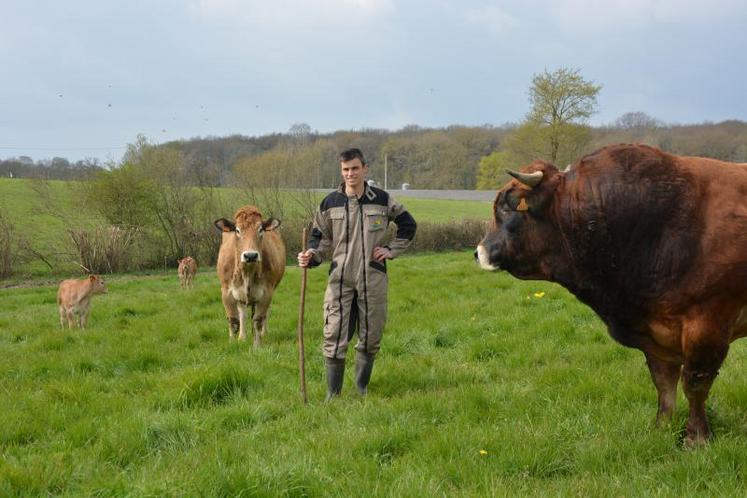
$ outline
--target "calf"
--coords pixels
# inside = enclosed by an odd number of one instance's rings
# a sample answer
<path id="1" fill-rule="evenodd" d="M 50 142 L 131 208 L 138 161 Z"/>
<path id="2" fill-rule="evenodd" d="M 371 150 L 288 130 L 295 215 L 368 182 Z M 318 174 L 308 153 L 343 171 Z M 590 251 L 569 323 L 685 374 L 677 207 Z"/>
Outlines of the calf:
<path id="1" fill-rule="evenodd" d="M 70 279 L 62 281 L 59 286 L 57 298 L 61 327 L 65 329 L 65 320 L 71 329 L 75 325 L 84 330 L 92 297 L 97 294 L 104 294 L 108 292 L 103 279 L 96 275 L 91 275 L 83 280 Z"/>
<path id="2" fill-rule="evenodd" d="M 282 240 L 276 229 L 280 224 L 279 220 L 272 218 L 264 220 L 256 207 L 247 205 L 241 208 L 234 215 L 235 222 L 222 218 L 215 221 L 215 225 L 222 233 L 222 240 L 217 263 L 217 272 L 221 285 L 221 295 L 229 325 L 229 338 L 235 338 L 238 332 L 238 340 L 246 340 L 246 319 L 248 306 L 252 307 L 252 319 L 254 335 L 254 347 L 260 346 L 260 339 L 267 331 L 267 315 L 274 291 L 284 274 L 286 251 Z"/>
<path id="3" fill-rule="evenodd" d="M 189 256 L 188 256 L 178 261 L 178 272 L 181 289 L 192 288 L 193 280 L 197 270 L 197 263 L 195 259 Z"/>

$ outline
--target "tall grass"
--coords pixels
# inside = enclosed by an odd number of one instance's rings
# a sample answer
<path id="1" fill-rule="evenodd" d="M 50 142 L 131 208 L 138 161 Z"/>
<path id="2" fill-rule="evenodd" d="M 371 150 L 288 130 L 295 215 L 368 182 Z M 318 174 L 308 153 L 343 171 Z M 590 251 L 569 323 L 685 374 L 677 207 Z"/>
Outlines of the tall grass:
<path id="1" fill-rule="evenodd" d="M 687 409 L 682 396 L 671 428 L 654 429 L 656 396 L 641 354 L 612 343 L 600 321 L 559 286 L 540 282 L 520 282 L 504 274 L 479 272 L 467 252 L 403 257 L 390 263 L 390 317 L 367 397 L 358 397 L 353 386 L 351 358 L 342 397 L 326 404 L 321 352 L 321 303 L 326 277 L 325 269 L 310 270 L 306 320 L 307 371 L 310 403 L 300 404 L 295 336 L 300 272 L 290 267 L 276 295 L 263 348 L 253 352 L 249 344 L 229 342 L 215 274 L 204 270 L 197 275 L 193 291 L 180 291 L 176 273 L 110 277 L 108 295 L 94 297 L 87 331 L 61 331 L 57 319 L 54 286 L 0 290 L 0 493 L 4 496 L 628 496 L 744 496 L 747 461 L 747 374 L 744 345 L 736 342 L 713 390 L 709 410 L 716 438 L 709 446 L 693 451 L 682 450 L 680 442 Z"/>

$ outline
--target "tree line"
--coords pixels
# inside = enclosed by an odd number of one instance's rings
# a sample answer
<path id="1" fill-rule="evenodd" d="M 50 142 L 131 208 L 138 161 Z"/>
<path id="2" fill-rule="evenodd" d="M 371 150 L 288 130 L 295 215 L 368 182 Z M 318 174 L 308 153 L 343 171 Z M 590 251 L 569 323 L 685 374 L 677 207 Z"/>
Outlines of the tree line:
<path id="1" fill-rule="evenodd" d="M 301 140 L 289 133 L 255 137 L 239 136 L 191 139 L 157 145 L 178 152 L 195 186 L 233 186 L 239 177 L 254 177 L 257 182 L 277 183 L 290 188 L 332 188 L 339 176 L 336 154 L 351 143 L 362 148 L 371 166 L 370 176 L 380 184 L 384 183 L 384 162 L 386 156 L 388 188 L 399 188 L 403 182 L 420 189 L 493 189 L 499 179 L 493 179 L 486 167 L 481 180 L 481 165 L 507 155 L 510 143 L 519 157 L 502 159 L 499 163 L 512 168 L 528 163 L 535 157 L 551 160 L 551 155 L 532 147 L 525 128 L 518 124 L 506 124 L 499 126 L 452 126 L 444 128 L 423 128 L 413 125 L 396 131 L 364 129 L 340 131 L 326 134 L 311 132 Z M 562 149 L 554 164 L 564 166 L 584 154 L 611 143 L 646 143 L 676 154 L 692 155 L 747 163 L 747 122 L 734 120 L 717 123 L 682 124 L 665 124 L 641 112 L 630 112 L 608 125 L 576 129 L 585 137 L 582 145 Z M 63 158 L 33 161 L 29 159 L 9 158 L 0 161 L 0 177 L 84 180 L 96 173 L 121 167 L 124 163 L 104 165 L 93 159 L 70 162 Z"/>

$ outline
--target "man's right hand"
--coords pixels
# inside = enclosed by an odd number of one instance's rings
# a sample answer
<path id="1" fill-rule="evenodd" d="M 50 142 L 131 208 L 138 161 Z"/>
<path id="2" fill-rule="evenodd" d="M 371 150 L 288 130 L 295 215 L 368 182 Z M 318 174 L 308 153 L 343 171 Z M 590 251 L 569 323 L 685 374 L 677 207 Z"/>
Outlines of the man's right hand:
<path id="1" fill-rule="evenodd" d="M 305 268 L 308 267 L 310 262 L 312 258 L 312 251 L 308 250 L 304 251 L 306 252 L 299 252 L 297 256 L 298 263 L 299 267 Z"/>

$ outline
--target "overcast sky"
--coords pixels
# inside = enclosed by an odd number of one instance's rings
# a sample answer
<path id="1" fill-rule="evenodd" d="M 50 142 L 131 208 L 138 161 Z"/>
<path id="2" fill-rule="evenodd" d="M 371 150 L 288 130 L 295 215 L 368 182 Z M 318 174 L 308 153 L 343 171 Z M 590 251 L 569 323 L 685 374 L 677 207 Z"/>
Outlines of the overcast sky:
<path id="1" fill-rule="evenodd" d="M 747 120 L 747 0 L 432 0 L 192 0 L 66 1 L 0 0 L 0 159 L 25 155 L 38 159 L 60 156 L 75 160 L 87 157 L 119 161 L 126 145 L 142 133 L 153 143 L 200 136 L 255 135 L 287 131 L 294 123 L 307 123 L 313 130 L 328 132 L 340 129 L 383 128 L 394 130 L 409 124 L 432 127 L 520 122 L 529 110 L 527 92 L 534 74 L 563 67 L 578 68 L 585 79 L 603 85 L 592 125 L 609 123 L 628 111 L 641 111 L 667 123 L 695 123 L 733 119 Z"/>

